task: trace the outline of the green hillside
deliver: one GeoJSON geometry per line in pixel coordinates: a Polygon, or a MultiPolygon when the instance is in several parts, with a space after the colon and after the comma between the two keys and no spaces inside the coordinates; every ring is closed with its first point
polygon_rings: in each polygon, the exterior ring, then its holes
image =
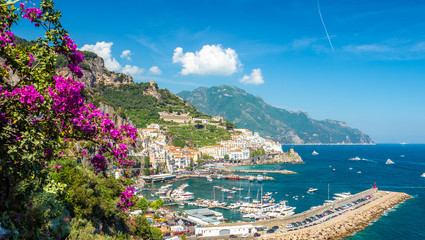
{"type": "Polygon", "coordinates": [[[357,129],[350,128],[343,122],[331,120],[326,120],[320,121],[312,119],[304,112],[290,112],[284,109],[274,107],[266,103],[261,97],[257,97],[244,91],[234,86],[224,85],[209,88],[203,87],[190,91],[184,91],[176,94],[195,106],[201,111],[211,115],[219,115],[241,127],[260,132],[262,136],[271,138],[282,143],[289,144],[338,144],[342,143],[363,144],[373,143],[372,139],[357,129]]]}

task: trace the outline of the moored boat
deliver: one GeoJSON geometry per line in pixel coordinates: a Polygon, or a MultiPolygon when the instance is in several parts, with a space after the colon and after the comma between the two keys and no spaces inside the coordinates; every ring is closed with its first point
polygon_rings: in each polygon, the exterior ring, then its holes
{"type": "Polygon", "coordinates": [[[311,193],[315,192],[319,189],[315,188],[311,188],[306,192],[311,193]]]}
{"type": "Polygon", "coordinates": [[[257,177],[257,181],[260,182],[261,182],[265,179],[264,178],[262,175],[258,175],[257,177]]]}
{"type": "Polygon", "coordinates": [[[362,159],[360,158],[356,156],[357,157],[351,158],[350,158],[347,160],[354,161],[359,161],[362,159]]]}
{"type": "Polygon", "coordinates": [[[315,151],[314,152],[313,150],[312,155],[318,155],[319,153],[315,151]]]}

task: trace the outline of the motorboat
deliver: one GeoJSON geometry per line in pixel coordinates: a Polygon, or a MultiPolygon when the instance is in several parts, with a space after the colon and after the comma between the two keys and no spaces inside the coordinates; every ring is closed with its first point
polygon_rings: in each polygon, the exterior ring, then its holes
{"type": "Polygon", "coordinates": [[[386,159],[388,160],[384,163],[388,165],[391,164],[395,164],[395,162],[394,162],[390,159],[386,159]]]}
{"type": "Polygon", "coordinates": [[[211,176],[209,175],[205,177],[207,178],[206,179],[211,182],[212,180],[211,176]]]}
{"type": "Polygon", "coordinates": [[[217,179],[222,179],[222,175],[220,173],[217,177],[217,179]]]}
{"type": "Polygon", "coordinates": [[[420,176],[423,177],[425,178],[425,173],[424,173],[420,176]]]}
{"type": "Polygon", "coordinates": [[[257,181],[260,182],[261,182],[265,179],[264,178],[262,175],[258,175],[257,177],[257,181]]]}
{"type": "Polygon", "coordinates": [[[314,152],[313,150],[312,155],[318,155],[319,153],[315,151],[314,152]]]}
{"type": "Polygon", "coordinates": [[[362,159],[360,158],[356,156],[357,157],[351,158],[350,158],[347,160],[354,161],[359,161],[362,159]]]}
{"type": "Polygon", "coordinates": [[[315,188],[311,188],[306,192],[308,193],[312,193],[317,191],[319,189],[315,188]]]}
{"type": "Polygon", "coordinates": [[[360,174],[363,172],[359,171],[356,173],[360,174]]]}
{"type": "Polygon", "coordinates": [[[254,181],[255,179],[255,177],[254,176],[250,176],[249,179],[249,181],[254,181]]]}

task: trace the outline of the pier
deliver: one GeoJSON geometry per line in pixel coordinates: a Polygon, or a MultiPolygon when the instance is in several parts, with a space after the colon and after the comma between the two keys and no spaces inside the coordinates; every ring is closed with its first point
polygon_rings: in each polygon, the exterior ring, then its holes
{"type": "Polygon", "coordinates": [[[282,169],[284,170],[258,170],[248,169],[245,169],[241,170],[231,170],[228,172],[233,172],[250,173],[264,173],[262,174],[270,173],[287,174],[296,174],[296,172],[288,170],[282,169]]]}
{"type": "MultiPolygon", "coordinates": [[[[178,176],[178,178],[184,178],[182,177],[189,178],[206,178],[208,175],[202,174],[185,174],[181,176],[178,176]]],[[[237,178],[229,179],[225,179],[227,178],[225,177],[229,175],[224,175],[223,174],[222,179],[229,180],[248,180],[253,176],[245,175],[235,175],[239,177],[237,178]]],[[[275,178],[266,176],[263,176],[263,180],[275,180],[275,178]]],[[[212,179],[213,178],[217,179],[217,175],[210,175],[212,179]]]]}

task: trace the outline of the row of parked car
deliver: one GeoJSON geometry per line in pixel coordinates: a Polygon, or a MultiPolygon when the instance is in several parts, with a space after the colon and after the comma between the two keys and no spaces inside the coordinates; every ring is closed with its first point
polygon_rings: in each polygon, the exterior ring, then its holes
{"type": "MultiPolygon", "coordinates": [[[[318,214],[309,218],[305,219],[304,221],[300,221],[289,224],[285,227],[289,229],[288,231],[290,231],[295,230],[290,228],[295,228],[299,227],[300,229],[305,227],[305,226],[326,216],[339,212],[339,214],[337,214],[329,218],[328,220],[342,214],[346,210],[367,200],[373,197],[369,195],[365,197],[364,197],[340,207],[337,208],[333,210],[327,210],[320,214],[318,214]]],[[[316,225],[319,223],[317,222],[316,222],[311,225],[316,225]]],[[[358,208],[360,206],[358,206],[354,208],[358,208]]]]}

